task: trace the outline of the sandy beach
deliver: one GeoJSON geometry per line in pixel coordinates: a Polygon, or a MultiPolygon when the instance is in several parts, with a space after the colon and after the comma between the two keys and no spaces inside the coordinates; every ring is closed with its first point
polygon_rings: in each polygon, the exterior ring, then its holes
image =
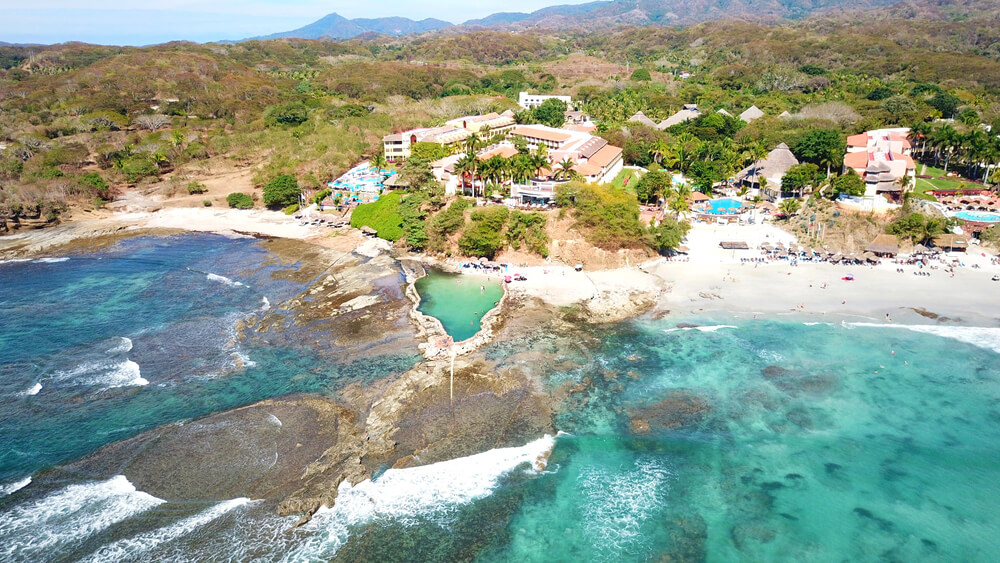
{"type": "MultiPolygon", "coordinates": [[[[554,307],[585,305],[594,320],[619,320],[645,311],[686,316],[733,315],[743,317],[782,315],[885,322],[887,313],[893,322],[946,322],[995,327],[1000,321],[1000,301],[990,298],[1000,286],[990,278],[1000,270],[979,247],[946,255],[966,263],[952,275],[941,269],[930,269],[931,276],[914,276],[917,267],[885,260],[877,266],[849,266],[804,262],[794,267],[784,260],[756,265],[740,260],[762,256],[756,247],[765,242],[796,243],[794,236],[771,225],[724,225],[695,223],[684,244],[690,252],[670,260],[657,257],[637,266],[614,269],[581,271],[557,262],[541,266],[510,266],[506,274],[520,273],[528,279],[508,284],[512,295],[538,299],[554,307]],[[752,250],[722,250],[720,241],[745,241],[752,250]],[[848,273],[855,275],[854,282],[841,280],[848,273]]],[[[304,225],[289,215],[273,211],[199,208],[168,208],[153,212],[119,213],[107,219],[94,219],[0,237],[0,260],[71,250],[73,241],[144,232],[194,231],[290,238],[347,251],[359,249],[367,253],[389,250],[386,244],[373,249],[371,241],[352,228],[340,231],[304,225]]],[[[451,259],[443,263],[457,268],[463,260],[451,259]]],[[[477,275],[480,271],[460,268],[464,273],[477,275]]]]}

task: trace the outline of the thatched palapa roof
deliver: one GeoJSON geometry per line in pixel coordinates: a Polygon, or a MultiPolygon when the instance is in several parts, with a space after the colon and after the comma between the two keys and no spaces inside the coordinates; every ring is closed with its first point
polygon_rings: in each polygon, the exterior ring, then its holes
{"type": "Polygon", "coordinates": [[[736,182],[754,184],[759,183],[759,178],[766,178],[770,183],[778,182],[791,167],[800,164],[786,143],[781,143],[770,152],[764,160],[755,163],[739,172],[736,177],[736,182]]]}
{"type": "Polygon", "coordinates": [[[651,119],[645,115],[642,111],[639,111],[627,120],[630,122],[639,123],[653,128],[657,128],[657,124],[651,119]]]}
{"type": "Polygon", "coordinates": [[[879,235],[865,248],[866,252],[871,252],[877,254],[890,255],[895,256],[899,251],[898,240],[896,236],[884,233],[879,235]]]}

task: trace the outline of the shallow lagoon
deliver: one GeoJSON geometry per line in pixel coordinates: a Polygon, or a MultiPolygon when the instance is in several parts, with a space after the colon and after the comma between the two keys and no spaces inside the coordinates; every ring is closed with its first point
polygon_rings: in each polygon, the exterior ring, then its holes
{"type": "Polygon", "coordinates": [[[448,334],[457,342],[470,338],[480,330],[482,317],[499,302],[503,295],[503,290],[499,282],[481,277],[456,274],[429,269],[426,276],[416,281],[416,288],[421,297],[420,312],[438,319],[448,334]]]}

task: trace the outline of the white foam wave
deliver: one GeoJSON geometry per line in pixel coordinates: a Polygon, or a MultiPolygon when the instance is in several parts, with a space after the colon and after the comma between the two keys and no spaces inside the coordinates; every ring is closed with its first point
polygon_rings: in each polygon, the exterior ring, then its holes
{"type": "Polygon", "coordinates": [[[459,506],[490,495],[504,476],[525,465],[528,472],[536,474],[544,470],[550,453],[555,444],[555,437],[546,436],[520,447],[501,448],[466,457],[413,468],[389,469],[375,480],[365,480],[352,487],[347,481],[341,482],[334,507],[321,507],[306,527],[317,532],[306,540],[294,551],[286,556],[285,561],[309,561],[333,556],[347,539],[349,526],[364,524],[379,518],[392,518],[405,525],[416,524],[415,516],[446,518],[459,506]]]}
{"type": "Polygon", "coordinates": [[[963,342],[978,347],[1000,353],[1000,328],[953,326],[886,324],[874,323],[844,323],[845,328],[864,327],[877,328],[904,329],[921,333],[930,334],[963,342]]]}
{"type": "Polygon", "coordinates": [[[29,485],[32,481],[31,477],[26,477],[24,479],[4,485],[0,485],[0,498],[8,496],[29,485]]]}
{"type": "Polygon", "coordinates": [[[832,323],[818,322],[804,322],[803,325],[808,326],[816,326],[821,325],[828,326],[832,326],[832,323]]]}
{"type": "Polygon", "coordinates": [[[165,502],[138,490],[123,476],[116,476],[109,480],[68,486],[35,501],[15,506],[0,515],[0,560],[22,560],[26,561],[52,559],[60,552],[70,549],[87,538],[119,522],[165,502]]]}
{"type": "Polygon", "coordinates": [[[94,562],[131,560],[137,559],[144,553],[162,544],[188,535],[199,528],[228,513],[250,502],[248,498],[238,498],[220,503],[197,514],[170,525],[109,544],[102,547],[84,560],[94,562]]]}
{"type": "Polygon", "coordinates": [[[120,340],[121,341],[107,351],[107,352],[111,354],[122,354],[130,352],[133,348],[133,344],[132,340],[126,337],[119,337],[120,340]]]}
{"type": "Polygon", "coordinates": [[[261,311],[266,311],[270,309],[271,308],[271,304],[267,297],[265,296],[263,297],[262,298],[262,304],[261,311]]]}
{"type": "Polygon", "coordinates": [[[584,510],[584,536],[592,542],[592,547],[607,560],[621,559],[625,555],[635,555],[639,552],[644,551],[642,525],[656,516],[656,512],[663,509],[671,475],[663,461],[652,457],[639,457],[632,468],[589,466],[582,470],[577,480],[581,492],[587,500],[584,510]]]}
{"type": "Polygon", "coordinates": [[[41,263],[59,263],[67,261],[71,258],[67,257],[48,257],[46,258],[41,258],[36,260],[36,262],[41,263]]]}
{"type": "Polygon", "coordinates": [[[220,282],[231,287],[242,287],[245,285],[243,283],[230,279],[230,278],[212,273],[208,273],[207,278],[208,280],[220,282]]]}
{"type": "Polygon", "coordinates": [[[683,331],[696,330],[702,332],[715,332],[722,329],[735,329],[739,327],[731,325],[710,325],[708,326],[703,326],[681,327],[667,329],[663,332],[671,333],[669,332],[683,331]]]}
{"type": "Polygon", "coordinates": [[[22,396],[32,396],[36,395],[40,392],[43,387],[41,383],[36,382],[32,387],[27,390],[19,394],[22,396]]]}
{"type": "Polygon", "coordinates": [[[148,385],[149,381],[142,377],[139,364],[129,359],[120,360],[116,359],[86,363],[82,364],[71,370],[55,372],[54,377],[59,380],[67,381],[75,385],[83,385],[98,386],[108,389],[129,386],[143,386],[148,385]]]}
{"type": "Polygon", "coordinates": [[[268,417],[269,422],[270,422],[276,426],[280,427],[284,425],[283,424],[279,418],[274,415],[270,413],[269,414],[269,419],[268,417]]]}

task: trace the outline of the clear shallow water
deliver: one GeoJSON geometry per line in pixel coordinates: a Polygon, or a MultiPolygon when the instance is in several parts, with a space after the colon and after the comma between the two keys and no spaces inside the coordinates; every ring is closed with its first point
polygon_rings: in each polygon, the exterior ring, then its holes
{"type": "Polygon", "coordinates": [[[107,251],[74,255],[65,260],[0,263],[0,437],[0,487],[15,482],[46,466],[73,460],[101,446],[136,434],[163,423],[195,417],[294,392],[327,392],[347,382],[384,375],[412,364],[413,358],[390,358],[361,366],[335,365],[308,348],[277,347],[237,338],[234,323],[298,293],[305,285],[271,278],[275,267],[262,267],[272,258],[260,241],[208,235],[190,235],[178,237],[131,239],[107,251]]]}
{"type": "MultiPolygon", "coordinates": [[[[545,333],[493,346],[486,352],[503,365],[524,361],[511,354],[531,349],[561,360],[556,364],[534,361],[518,367],[536,370],[550,390],[585,383],[556,408],[556,427],[569,434],[421,468],[388,471],[372,481],[342,488],[338,506],[320,511],[310,524],[291,531],[297,517],[274,517],[273,507],[239,498],[220,503],[170,503],[136,490],[122,478],[68,485],[38,497],[14,490],[27,475],[14,470],[0,482],[9,496],[0,500],[0,559],[164,560],[313,561],[323,560],[522,561],[797,560],[820,561],[992,561],[1000,548],[1000,462],[1000,335],[996,329],[920,328],[705,320],[706,329],[677,330],[673,322],[636,322],[584,331],[568,345],[545,333]],[[554,446],[546,470],[538,471],[532,461],[554,446]]],[[[48,427],[38,421],[32,400],[46,400],[47,378],[38,394],[14,398],[3,428],[19,429],[10,417],[21,417],[34,432],[49,431],[33,455],[44,460],[57,449],[97,447],[76,442],[96,428],[119,429],[107,441],[133,434],[118,418],[139,427],[183,410],[214,409],[259,395],[290,390],[322,391],[335,384],[337,375],[317,369],[318,358],[286,350],[248,347],[242,350],[258,367],[209,378],[162,374],[145,340],[153,331],[137,329],[136,335],[98,333],[70,344],[84,350],[115,348],[117,354],[134,360],[149,383],[94,391],[91,384],[70,386],[60,407],[78,414],[48,427]],[[310,373],[306,381],[295,380],[291,373],[310,373]],[[161,409],[152,398],[174,401],[161,409]],[[255,371],[269,365],[270,378],[255,371]],[[122,335],[134,341],[127,352],[122,335]]],[[[238,265],[211,270],[256,291],[263,285],[238,265]]],[[[235,241],[246,246],[229,254],[257,253],[254,242],[235,241]]],[[[202,320],[163,324],[192,330],[211,315],[202,320]]],[[[10,390],[27,390],[35,379],[21,378],[10,390]]],[[[23,365],[35,356],[8,347],[23,365]]],[[[69,417],[52,407],[42,414],[69,417]]],[[[216,288],[241,289],[214,281],[216,288]]]]}
{"type": "Polygon", "coordinates": [[[456,342],[470,338],[481,328],[481,319],[503,297],[503,290],[498,282],[479,277],[448,273],[429,269],[427,275],[416,282],[416,288],[421,297],[420,312],[434,317],[441,321],[446,331],[456,342]]]}

